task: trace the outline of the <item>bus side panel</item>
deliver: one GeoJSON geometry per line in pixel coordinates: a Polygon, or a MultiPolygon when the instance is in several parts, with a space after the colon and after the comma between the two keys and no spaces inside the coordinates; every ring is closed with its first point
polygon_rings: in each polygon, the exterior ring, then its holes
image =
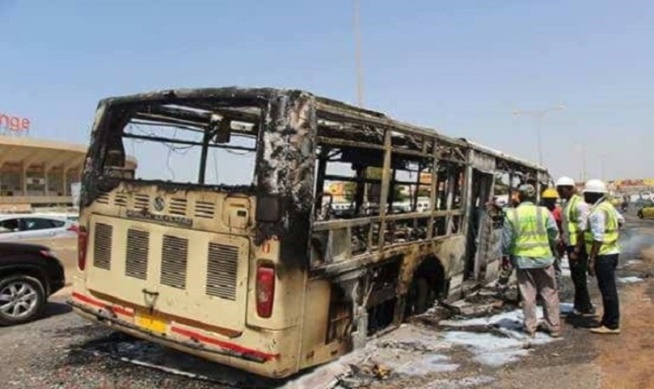
{"type": "Polygon", "coordinates": [[[331,286],[329,281],[322,279],[310,280],[307,287],[307,293],[305,301],[305,316],[302,335],[302,348],[299,356],[300,360],[300,369],[318,365],[329,361],[340,355],[344,354],[351,350],[347,345],[347,339],[338,339],[328,340],[328,333],[330,317],[329,314],[331,290],[331,286]]]}
{"type": "Polygon", "coordinates": [[[485,283],[487,284],[498,279],[500,271],[501,259],[501,251],[502,229],[493,229],[491,233],[490,240],[489,250],[486,254],[486,262],[485,283]]]}

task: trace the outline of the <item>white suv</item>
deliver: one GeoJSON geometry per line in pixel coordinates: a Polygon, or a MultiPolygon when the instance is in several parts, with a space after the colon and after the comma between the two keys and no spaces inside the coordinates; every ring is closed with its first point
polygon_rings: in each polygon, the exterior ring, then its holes
{"type": "Polygon", "coordinates": [[[77,224],[73,221],[62,218],[36,215],[0,215],[0,241],[36,239],[53,238],[74,238],[78,232],[77,224]]]}

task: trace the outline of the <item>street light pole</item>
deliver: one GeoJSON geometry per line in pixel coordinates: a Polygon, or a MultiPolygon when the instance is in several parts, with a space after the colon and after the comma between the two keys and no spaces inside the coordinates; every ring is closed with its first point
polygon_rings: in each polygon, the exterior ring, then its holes
{"type": "Polygon", "coordinates": [[[581,148],[582,166],[582,182],[585,182],[587,179],[586,158],[586,150],[584,146],[582,144],[581,148]]]}
{"type": "Polygon", "coordinates": [[[514,110],[513,113],[514,116],[523,115],[531,117],[534,121],[534,125],[536,132],[537,137],[538,159],[539,165],[543,165],[542,140],[542,122],[545,116],[549,113],[556,111],[565,109],[565,104],[558,104],[560,105],[543,110],[535,110],[531,111],[521,110],[514,110]]]}

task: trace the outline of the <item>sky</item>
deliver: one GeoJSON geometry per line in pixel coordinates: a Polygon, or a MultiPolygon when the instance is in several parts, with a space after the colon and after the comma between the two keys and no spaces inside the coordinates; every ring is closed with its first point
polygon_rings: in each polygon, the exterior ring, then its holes
{"type": "MultiPolygon", "coordinates": [[[[654,2],[646,0],[615,1],[587,0],[505,0],[413,1],[361,0],[361,27],[365,106],[400,120],[429,127],[454,137],[464,137],[532,161],[538,161],[536,123],[527,116],[513,116],[514,110],[544,110],[564,103],[565,109],[547,114],[541,123],[544,163],[554,175],[580,177],[585,153],[588,178],[654,178],[654,2]]],[[[103,97],[176,87],[261,86],[296,88],[356,104],[355,41],[353,31],[353,0],[309,1],[291,0],[189,1],[147,0],[133,1],[35,0],[0,0],[0,54],[0,112],[31,119],[31,137],[82,143],[87,143],[97,101],[103,97]]],[[[146,160],[140,159],[140,165],[153,171],[161,168],[161,155],[146,149],[146,160]]]]}

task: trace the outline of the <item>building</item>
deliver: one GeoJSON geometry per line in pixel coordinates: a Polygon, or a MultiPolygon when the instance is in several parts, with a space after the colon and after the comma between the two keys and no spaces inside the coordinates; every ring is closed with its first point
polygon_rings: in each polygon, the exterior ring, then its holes
{"type": "MultiPolygon", "coordinates": [[[[0,212],[28,212],[36,207],[73,206],[73,198],[72,187],[75,183],[79,183],[86,154],[87,146],[82,145],[32,139],[27,137],[10,136],[0,135],[0,212]]],[[[133,159],[128,159],[128,165],[135,169],[137,162],[133,159]]]]}

